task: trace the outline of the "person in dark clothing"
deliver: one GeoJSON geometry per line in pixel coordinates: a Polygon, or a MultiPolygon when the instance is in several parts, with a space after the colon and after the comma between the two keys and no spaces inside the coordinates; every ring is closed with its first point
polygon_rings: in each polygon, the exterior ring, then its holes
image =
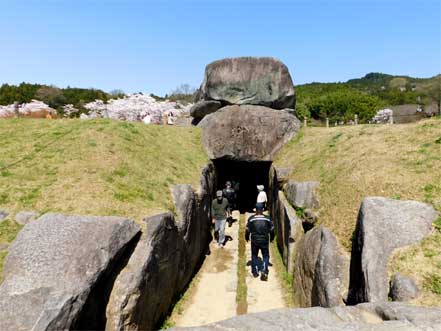
{"type": "Polygon", "coordinates": [[[227,220],[231,221],[232,217],[232,211],[235,207],[236,199],[236,193],[232,186],[231,182],[227,180],[225,189],[223,191],[223,195],[228,201],[228,210],[227,208],[228,216],[227,220]]]}
{"type": "Polygon", "coordinates": [[[212,202],[211,210],[212,218],[212,222],[215,226],[214,232],[219,247],[223,248],[225,244],[225,229],[227,214],[228,203],[227,199],[223,197],[223,193],[220,190],[216,192],[216,198],[212,202]]]}
{"type": "Polygon", "coordinates": [[[261,280],[265,281],[268,279],[269,253],[269,242],[274,240],[274,227],[273,223],[269,217],[263,214],[263,204],[258,203],[256,206],[256,214],[250,217],[247,222],[246,229],[245,238],[247,242],[251,239],[252,266],[251,267],[253,276],[257,278],[259,276],[258,269],[258,257],[259,249],[262,253],[263,261],[263,269],[261,275],[261,280]]]}

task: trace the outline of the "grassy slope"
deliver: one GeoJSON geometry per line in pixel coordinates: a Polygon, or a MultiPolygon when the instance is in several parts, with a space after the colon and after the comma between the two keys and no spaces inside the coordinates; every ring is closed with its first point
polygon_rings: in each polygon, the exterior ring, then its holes
{"type": "MultiPolygon", "coordinates": [[[[346,249],[350,250],[351,238],[361,200],[366,196],[382,196],[399,199],[414,199],[432,204],[437,210],[441,212],[441,120],[434,119],[413,124],[389,126],[366,126],[331,128],[307,128],[302,130],[298,137],[289,143],[279,154],[276,165],[293,167],[291,178],[297,180],[316,180],[321,182],[320,190],[321,204],[321,222],[335,233],[346,249]]],[[[424,293],[417,303],[426,304],[441,304],[441,242],[441,231],[436,232],[419,244],[403,250],[392,260],[391,271],[398,270],[416,278],[424,293]]]]}
{"type": "MultiPolygon", "coordinates": [[[[173,210],[169,187],[173,184],[186,183],[197,186],[201,168],[209,161],[202,149],[199,129],[157,126],[147,126],[141,123],[132,123],[103,120],[56,120],[52,121],[42,120],[20,119],[20,120],[0,120],[0,208],[9,211],[12,215],[21,210],[35,210],[41,213],[48,212],[60,212],[72,214],[111,215],[125,216],[140,221],[144,217],[163,210],[173,210]]],[[[0,225],[0,242],[11,242],[20,228],[15,222],[5,222],[0,225]]],[[[0,270],[3,256],[0,251],[0,270]]]]}

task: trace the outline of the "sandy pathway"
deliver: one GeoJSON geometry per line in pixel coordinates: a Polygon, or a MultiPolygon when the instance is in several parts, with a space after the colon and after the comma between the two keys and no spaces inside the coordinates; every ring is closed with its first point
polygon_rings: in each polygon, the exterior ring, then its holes
{"type": "MultiPolygon", "coordinates": [[[[211,254],[207,256],[201,269],[198,275],[199,279],[194,290],[194,294],[190,299],[181,315],[176,318],[175,327],[184,327],[197,326],[206,324],[236,316],[236,299],[237,277],[238,249],[238,236],[239,226],[237,221],[230,227],[226,226],[226,236],[230,236],[232,240],[228,241],[224,248],[219,248],[215,242],[210,243],[210,248],[211,254]]],[[[240,213],[237,212],[232,215],[238,221],[240,213]]]]}
{"type": "MultiPolygon", "coordinates": [[[[261,281],[260,278],[254,278],[251,273],[251,247],[250,243],[246,243],[247,271],[247,280],[246,278],[248,295],[247,299],[248,303],[248,313],[260,312],[280,308],[286,308],[283,296],[282,287],[273,267],[270,264],[268,281],[261,281]]],[[[246,220],[253,214],[246,213],[246,220]]],[[[272,257],[270,252],[270,263],[272,257]]],[[[260,252],[258,256],[261,256],[260,252]]]]}

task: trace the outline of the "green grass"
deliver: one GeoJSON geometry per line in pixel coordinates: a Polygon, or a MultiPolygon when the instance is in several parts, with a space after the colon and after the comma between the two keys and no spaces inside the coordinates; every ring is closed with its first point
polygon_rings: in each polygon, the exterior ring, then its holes
{"type": "MultiPolygon", "coordinates": [[[[330,128],[303,128],[300,135],[284,147],[275,161],[277,167],[292,167],[291,178],[300,181],[308,181],[312,180],[320,182],[319,192],[321,203],[319,222],[330,229],[338,238],[343,246],[349,251],[351,247],[351,238],[354,230],[358,212],[362,199],[367,196],[381,196],[404,200],[416,200],[428,203],[441,213],[441,145],[437,142],[440,138],[441,120],[436,118],[415,123],[402,125],[365,125],[330,128]]],[[[441,274],[441,269],[437,267],[441,262],[441,235],[438,230],[416,246],[400,251],[399,258],[394,258],[389,269],[396,271],[400,270],[416,279],[421,288],[424,282],[423,276],[427,274],[441,274]]],[[[441,305],[441,298],[424,289],[419,304],[441,305]]],[[[441,228],[441,221],[437,221],[433,226],[441,228]]]]}
{"type": "Polygon", "coordinates": [[[21,230],[22,226],[13,221],[7,219],[0,223],[0,243],[11,243],[15,238],[19,231],[21,230]]]}
{"type": "Polygon", "coordinates": [[[237,303],[236,310],[238,315],[246,314],[248,309],[247,295],[247,286],[246,281],[247,273],[246,246],[245,236],[246,226],[246,221],[245,215],[241,214],[239,222],[239,238],[238,253],[237,280],[236,303],[237,303]]]}
{"type": "Polygon", "coordinates": [[[438,274],[430,274],[426,276],[425,275],[424,287],[436,295],[441,297],[441,276],[438,274]]]}
{"type": "Polygon", "coordinates": [[[271,260],[273,264],[276,274],[280,281],[283,289],[284,299],[286,307],[290,308],[295,307],[294,296],[293,297],[294,289],[294,279],[293,275],[289,273],[283,263],[282,257],[277,245],[277,237],[271,244],[271,256],[272,256],[271,260]]]}
{"type": "Polygon", "coordinates": [[[200,171],[208,160],[201,146],[201,131],[197,128],[184,128],[164,126],[147,126],[142,123],[134,123],[105,120],[52,120],[12,119],[0,120],[0,209],[5,209],[12,213],[29,209],[41,212],[52,211],[72,214],[117,215],[126,216],[138,221],[147,216],[157,212],[173,208],[169,189],[171,185],[181,183],[197,185],[199,181],[200,171]]]}
{"type": "Polygon", "coordinates": [[[7,251],[0,251],[0,283],[2,282],[3,278],[1,271],[3,268],[4,261],[7,254],[7,251]]]}
{"type": "Polygon", "coordinates": [[[434,227],[439,231],[441,231],[441,217],[439,217],[434,223],[434,227]]]}
{"type": "MultiPolygon", "coordinates": [[[[22,226],[13,221],[9,220],[11,219],[7,219],[0,223],[0,244],[9,243],[11,243],[15,238],[19,232],[22,228],[22,226]]],[[[0,250],[0,282],[1,284],[3,278],[2,275],[4,260],[7,254],[7,250],[0,250]]]]}

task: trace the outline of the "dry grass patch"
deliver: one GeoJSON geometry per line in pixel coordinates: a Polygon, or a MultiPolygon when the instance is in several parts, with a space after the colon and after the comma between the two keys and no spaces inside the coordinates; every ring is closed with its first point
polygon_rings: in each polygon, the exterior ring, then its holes
{"type": "Polygon", "coordinates": [[[416,280],[418,286],[421,290],[421,296],[414,301],[415,304],[419,304],[433,306],[439,306],[441,303],[441,257],[440,253],[441,243],[441,231],[435,230],[433,234],[423,240],[418,244],[399,250],[390,261],[390,276],[395,272],[399,272],[416,280]]]}
{"type": "MultiPolygon", "coordinates": [[[[352,237],[360,204],[365,196],[381,196],[405,200],[417,200],[432,204],[437,210],[441,212],[441,119],[432,119],[416,123],[401,125],[363,125],[347,127],[319,128],[310,128],[302,129],[301,133],[282,150],[275,162],[277,166],[292,167],[291,178],[298,181],[315,180],[321,183],[319,190],[321,201],[320,222],[332,230],[346,249],[350,250],[352,237]]],[[[409,264],[428,263],[431,267],[436,266],[438,262],[425,256],[429,250],[441,251],[441,243],[436,233],[417,247],[421,254],[406,253],[409,264]]],[[[423,283],[424,271],[414,270],[415,277],[423,283]]],[[[421,301],[429,304],[433,301],[441,302],[441,296],[434,300],[422,297],[421,301]]],[[[437,272],[434,268],[431,272],[437,272]]]]}

